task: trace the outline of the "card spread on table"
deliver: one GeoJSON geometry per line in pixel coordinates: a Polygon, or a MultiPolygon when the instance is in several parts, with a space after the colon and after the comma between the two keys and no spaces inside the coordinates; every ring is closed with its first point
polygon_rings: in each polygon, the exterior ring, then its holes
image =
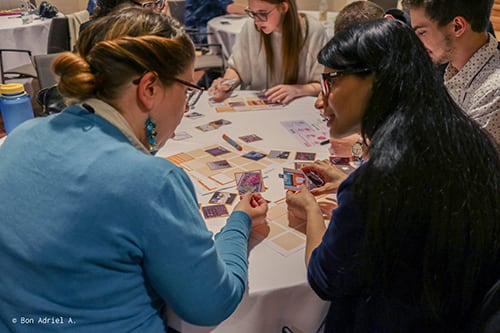
{"type": "Polygon", "coordinates": [[[225,205],[223,204],[215,204],[217,205],[212,205],[202,206],[202,210],[204,218],[206,219],[211,218],[229,216],[228,211],[225,205]]]}
{"type": "Polygon", "coordinates": [[[287,151],[271,150],[269,154],[269,158],[284,159],[288,159],[288,158],[291,152],[287,151]]]}
{"type": "Polygon", "coordinates": [[[215,161],[207,162],[208,167],[212,170],[216,170],[221,169],[230,168],[231,166],[227,160],[217,160],[219,161],[215,161]]]}
{"type": "Polygon", "coordinates": [[[190,119],[197,119],[204,116],[204,115],[198,112],[192,111],[194,112],[186,113],[185,116],[186,117],[190,119]]]}
{"type": "Polygon", "coordinates": [[[258,160],[261,159],[266,156],[266,155],[260,152],[254,151],[252,151],[248,153],[243,155],[243,157],[254,160],[258,160]]]}
{"type": "Polygon", "coordinates": [[[297,160],[301,160],[314,161],[315,157],[316,157],[316,153],[308,152],[297,152],[295,158],[297,160]]]}
{"type": "Polygon", "coordinates": [[[262,140],[263,139],[255,134],[251,134],[249,135],[241,136],[238,138],[247,143],[249,143],[262,140]]]}
{"type": "Polygon", "coordinates": [[[219,120],[212,121],[207,124],[196,126],[196,128],[204,132],[212,131],[213,130],[217,129],[222,126],[231,124],[231,122],[227,120],[223,119],[219,119],[219,120]]]}
{"type": "Polygon", "coordinates": [[[215,191],[209,201],[210,204],[227,204],[231,205],[234,201],[237,195],[234,193],[225,192],[219,191],[215,191]]]}
{"type": "Polygon", "coordinates": [[[229,150],[228,150],[223,147],[219,146],[217,147],[212,148],[205,150],[205,151],[213,156],[218,156],[224,154],[229,153],[229,150]]]}

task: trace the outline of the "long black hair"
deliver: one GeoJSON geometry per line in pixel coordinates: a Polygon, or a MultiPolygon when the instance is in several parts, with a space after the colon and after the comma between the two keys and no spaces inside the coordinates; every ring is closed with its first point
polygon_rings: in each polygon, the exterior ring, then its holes
{"type": "Polygon", "coordinates": [[[371,99],[363,117],[361,126],[363,138],[369,143],[369,158],[355,179],[354,194],[362,203],[366,212],[365,248],[360,264],[364,266],[369,291],[390,297],[393,286],[408,283],[408,293],[402,302],[421,307],[430,321],[455,322],[458,326],[469,315],[486,291],[500,276],[500,160],[498,145],[453,102],[422,44],[409,26],[395,20],[381,19],[357,24],[337,33],[320,52],[318,59],[321,64],[333,69],[368,68],[375,75],[371,99]]]}

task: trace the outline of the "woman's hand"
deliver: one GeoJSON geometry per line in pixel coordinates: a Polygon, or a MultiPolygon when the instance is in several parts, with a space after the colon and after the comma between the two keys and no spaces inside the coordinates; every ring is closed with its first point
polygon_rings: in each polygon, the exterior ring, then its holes
{"type": "Polygon", "coordinates": [[[315,198],[312,193],[308,190],[306,186],[302,185],[298,191],[287,191],[286,196],[286,200],[288,212],[289,219],[292,219],[294,224],[299,224],[302,222],[306,222],[307,218],[307,212],[313,209],[319,208],[318,204],[315,198]]]}
{"type": "Polygon", "coordinates": [[[276,103],[286,105],[296,98],[300,96],[300,91],[296,85],[289,85],[281,84],[268,89],[265,93],[267,100],[271,103],[276,103]]]}
{"type": "Polygon", "coordinates": [[[327,160],[321,160],[305,166],[301,169],[306,173],[312,171],[316,172],[321,179],[326,183],[319,187],[312,189],[311,192],[314,195],[328,194],[335,193],[340,184],[344,181],[347,176],[346,174],[334,166],[327,160]]]}
{"type": "Polygon", "coordinates": [[[248,214],[251,218],[253,227],[264,223],[266,219],[266,215],[268,210],[268,202],[258,193],[246,193],[241,196],[240,202],[235,206],[233,211],[242,211],[248,214]]]}

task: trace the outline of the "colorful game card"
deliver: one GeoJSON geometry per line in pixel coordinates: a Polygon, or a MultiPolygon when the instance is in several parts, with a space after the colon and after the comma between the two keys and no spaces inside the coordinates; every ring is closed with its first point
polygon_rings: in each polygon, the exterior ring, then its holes
{"type": "Polygon", "coordinates": [[[243,156],[243,157],[254,160],[258,160],[261,159],[267,155],[264,154],[256,151],[252,151],[244,155],[243,156]]]}
{"type": "Polygon", "coordinates": [[[285,151],[271,150],[268,156],[269,158],[284,159],[288,159],[290,152],[289,151],[285,151]]]}
{"type": "Polygon", "coordinates": [[[232,166],[226,161],[228,160],[217,160],[219,161],[215,161],[207,162],[208,167],[212,170],[224,169],[225,168],[229,168],[232,166]]]}
{"type": "Polygon", "coordinates": [[[241,172],[235,173],[235,180],[237,188],[239,194],[243,194],[248,192],[253,193],[262,192],[263,187],[263,179],[261,170],[257,170],[255,171],[241,172]]]}
{"type": "Polygon", "coordinates": [[[210,125],[216,128],[220,127],[221,126],[231,124],[231,121],[229,121],[224,119],[220,119],[207,123],[210,125]]]}
{"type": "Polygon", "coordinates": [[[194,127],[204,132],[212,131],[213,130],[217,129],[223,125],[227,125],[232,123],[231,122],[227,120],[221,119],[213,121],[212,121],[207,124],[202,125],[194,127]]]}
{"type": "Polygon", "coordinates": [[[227,209],[225,205],[223,204],[218,204],[214,205],[202,206],[202,212],[205,219],[212,218],[228,216],[229,214],[227,209]]]}
{"type": "Polygon", "coordinates": [[[213,156],[218,156],[227,153],[229,153],[229,151],[223,147],[219,146],[214,148],[213,148],[205,150],[205,151],[213,156]]]}
{"type": "Polygon", "coordinates": [[[283,168],[283,174],[284,188],[290,190],[299,190],[300,186],[300,185],[304,184],[308,187],[308,180],[305,174],[300,170],[293,169],[287,168],[283,168]]]}
{"type": "Polygon", "coordinates": [[[236,197],[236,194],[227,192],[215,191],[209,201],[209,203],[214,204],[227,204],[231,205],[234,201],[236,197]]]}
{"type": "Polygon", "coordinates": [[[295,158],[297,160],[303,160],[312,161],[315,159],[316,155],[316,153],[308,152],[297,152],[295,158]]]}
{"type": "Polygon", "coordinates": [[[255,134],[251,134],[249,135],[241,136],[238,138],[247,143],[249,143],[262,140],[263,139],[255,134]]]}
{"type": "Polygon", "coordinates": [[[283,172],[282,177],[284,181],[284,188],[291,190],[298,190],[302,184],[306,185],[310,189],[312,189],[324,185],[324,181],[316,172],[312,171],[305,173],[304,171],[297,169],[283,168],[283,172]]]}
{"type": "Polygon", "coordinates": [[[315,186],[313,187],[319,187],[324,185],[325,183],[325,182],[318,173],[313,170],[308,170],[310,171],[304,171],[304,172],[308,179],[311,184],[315,186]]]}

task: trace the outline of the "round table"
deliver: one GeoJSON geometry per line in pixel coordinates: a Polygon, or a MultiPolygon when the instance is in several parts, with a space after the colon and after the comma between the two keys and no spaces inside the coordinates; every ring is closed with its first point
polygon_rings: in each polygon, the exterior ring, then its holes
{"type": "MultiPolygon", "coordinates": [[[[0,16],[0,49],[20,49],[32,51],[32,55],[45,54],[47,53],[47,45],[51,19],[35,18],[31,24],[22,24],[22,21],[19,15],[13,15],[11,16],[0,16]]],[[[29,63],[31,61],[27,56],[21,55],[20,57],[19,53],[13,53],[9,54],[5,54],[3,61],[6,70],[29,63]]]]}

